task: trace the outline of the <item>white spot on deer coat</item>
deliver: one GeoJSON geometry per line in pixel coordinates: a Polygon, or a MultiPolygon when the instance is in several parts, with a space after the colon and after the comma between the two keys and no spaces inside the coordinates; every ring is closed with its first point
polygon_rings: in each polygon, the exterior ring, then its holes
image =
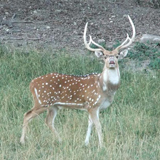
{"type": "Polygon", "coordinates": [[[101,97],[101,96],[100,94],[93,105],[96,105],[101,97]]]}

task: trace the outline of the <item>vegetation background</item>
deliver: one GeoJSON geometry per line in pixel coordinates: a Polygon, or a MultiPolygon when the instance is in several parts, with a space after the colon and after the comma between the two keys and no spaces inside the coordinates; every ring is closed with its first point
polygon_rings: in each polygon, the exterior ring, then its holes
{"type": "MultiPolygon", "coordinates": [[[[27,159],[25,160],[34,159],[58,159],[105,159],[131,159],[158,160],[160,156],[160,97],[160,84],[159,86],[160,73],[158,69],[147,71],[145,70],[140,72],[127,71],[124,67],[129,63],[125,60],[120,62],[121,78],[121,86],[116,95],[112,106],[100,114],[100,119],[102,124],[104,139],[104,146],[102,149],[98,149],[98,138],[93,129],[89,147],[84,146],[84,142],[87,126],[88,116],[86,112],[75,110],[60,110],[58,115],[55,121],[55,125],[62,139],[62,143],[58,143],[54,136],[44,122],[46,114],[43,114],[39,116],[30,123],[30,129],[27,134],[27,140],[25,145],[20,145],[19,141],[21,133],[23,118],[23,114],[33,106],[32,99],[28,86],[31,80],[36,77],[47,73],[54,72],[79,75],[95,72],[101,72],[103,65],[89,53],[85,55],[72,55],[65,50],[53,54],[51,53],[38,53],[33,51],[26,55],[20,52],[15,51],[11,53],[8,52],[5,47],[1,47],[0,56],[0,73],[1,77],[0,90],[0,117],[1,121],[0,126],[0,147],[1,151],[0,155],[0,159],[27,159]]],[[[137,62],[141,63],[138,58],[137,62]]]]}
{"type": "MultiPolygon", "coordinates": [[[[98,138],[94,128],[92,133],[89,146],[84,146],[84,141],[88,123],[88,116],[86,112],[75,110],[60,110],[55,120],[55,125],[62,139],[60,144],[55,137],[45,124],[46,113],[39,116],[30,123],[25,146],[19,143],[23,120],[23,114],[33,107],[33,103],[29,88],[29,84],[31,80],[38,76],[53,72],[78,75],[82,75],[94,72],[101,72],[103,67],[103,63],[97,59],[94,55],[82,49],[82,38],[83,27],[87,19],[97,22],[97,18],[102,17],[100,23],[105,30],[96,31],[101,27],[95,27],[89,31],[97,37],[103,37],[102,33],[106,33],[106,28],[103,27],[103,17],[109,18],[114,11],[121,12],[120,16],[126,12],[131,14],[136,25],[138,35],[149,31],[159,34],[158,29],[159,5],[159,1],[142,1],[135,0],[130,3],[127,1],[117,0],[113,1],[109,0],[105,1],[101,0],[97,6],[98,2],[93,0],[81,1],[73,1],[75,8],[71,5],[71,1],[57,1],[45,0],[27,1],[26,6],[24,1],[20,1],[16,5],[15,0],[2,1],[0,7],[0,11],[2,18],[0,29],[0,36],[1,40],[0,49],[0,145],[0,159],[5,160],[18,160],[22,159],[27,160],[55,160],[81,160],[86,159],[99,160],[138,160],[159,160],[160,156],[160,72],[160,43],[141,43],[137,42],[133,48],[129,51],[128,57],[119,62],[121,74],[121,84],[120,88],[117,92],[112,106],[100,113],[100,120],[102,125],[104,138],[104,148],[98,149],[98,138]],[[58,7],[54,13],[58,18],[52,20],[53,24],[49,22],[44,23],[46,19],[37,19],[43,14],[37,15],[44,8],[48,3],[58,7]],[[49,41],[50,35],[55,35],[54,41],[49,41]],[[93,18],[94,13],[98,13],[99,9],[103,11],[93,18]],[[76,17],[80,18],[82,14],[82,21],[76,21],[76,17]],[[82,11],[78,15],[76,11],[78,8],[82,11]],[[135,5],[138,13],[133,12],[135,5]],[[147,25],[143,28],[143,19],[147,25]],[[57,26],[61,26],[59,30],[54,30],[57,26]],[[70,24],[76,22],[74,25],[66,25],[66,22],[70,24]],[[78,33],[71,34],[75,29],[78,33]],[[41,34],[44,36],[38,37],[33,37],[41,34]],[[71,10],[70,14],[64,10],[71,10]],[[152,24],[148,19],[152,17],[152,24]],[[18,21],[11,24],[11,20],[18,21]],[[78,5],[83,4],[84,9],[78,5]],[[9,20],[4,22],[4,17],[9,20]],[[145,15],[141,12],[146,10],[145,15]],[[66,47],[67,42],[71,45],[66,47]],[[137,20],[143,17],[142,21],[137,20]],[[72,14],[73,19],[69,19],[72,14]],[[36,25],[36,29],[32,30],[36,25]],[[52,48],[49,44],[53,44],[52,48]],[[63,29],[62,24],[65,24],[63,29]],[[68,27],[70,29],[67,33],[68,27]],[[15,14],[15,17],[11,17],[15,14]]],[[[110,29],[110,35],[106,35],[107,40],[111,40],[114,42],[111,46],[115,47],[121,42],[117,41],[123,39],[126,32],[130,33],[128,29],[122,30],[120,29],[128,25],[128,22],[123,24],[121,19],[116,23],[110,29]]],[[[51,19],[54,14],[49,14],[51,19]]],[[[102,45],[107,46],[106,42],[102,45]]],[[[111,22],[107,27],[111,25],[111,22]]]]}

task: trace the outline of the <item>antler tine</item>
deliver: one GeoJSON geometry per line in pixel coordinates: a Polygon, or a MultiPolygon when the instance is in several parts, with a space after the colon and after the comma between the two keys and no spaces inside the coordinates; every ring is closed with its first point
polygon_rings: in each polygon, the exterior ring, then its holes
{"type": "Polygon", "coordinates": [[[132,37],[130,38],[127,33],[127,38],[126,39],[121,45],[116,48],[117,50],[126,48],[132,44],[135,38],[136,33],[134,24],[132,20],[129,15],[127,16],[131,25],[133,33],[132,32],[132,37]],[[129,41],[128,43],[126,42],[129,41]],[[127,43],[127,44],[126,45],[126,43],[127,43]]]}
{"type": "Polygon", "coordinates": [[[87,29],[88,23],[88,21],[85,26],[84,31],[83,37],[85,46],[88,50],[93,51],[102,51],[104,48],[101,46],[97,44],[93,41],[91,36],[90,35],[90,39],[89,43],[87,43],[86,36],[87,29]],[[100,48],[98,48],[94,49],[96,48],[91,48],[90,45],[92,43],[99,47],[100,48]]]}
{"type": "Polygon", "coordinates": [[[102,49],[103,50],[105,50],[102,46],[93,41],[91,34],[90,36],[89,34],[91,42],[92,43],[96,46],[102,49]]]}
{"type": "Polygon", "coordinates": [[[127,32],[127,36],[125,40],[124,39],[124,43],[123,41],[121,45],[116,48],[120,48],[121,47],[130,39],[128,34],[127,32]]]}

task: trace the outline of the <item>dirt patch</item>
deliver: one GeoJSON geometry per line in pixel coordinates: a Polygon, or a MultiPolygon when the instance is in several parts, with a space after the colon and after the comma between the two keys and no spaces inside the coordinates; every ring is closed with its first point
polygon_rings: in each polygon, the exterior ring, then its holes
{"type": "Polygon", "coordinates": [[[136,0],[127,1],[127,0],[58,0],[30,0],[26,1],[22,0],[1,0],[0,7],[0,43],[4,44],[11,45],[17,48],[27,48],[46,49],[44,48],[60,49],[65,48],[73,51],[77,51],[84,50],[83,41],[82,36],[84,28],[86,22],[89,22],[89,32],[95,39],[93,40],[97,41],[100,39],[105,39],[108,44],[117,40],[120,41],[124,40],[126,37],[126,32],[131,33],[131,28],[129,23],[127,19],[122,16],[129,14],[134,22],[136,27],[137,37],[143,34],[151,34],[160,35],[160,10],[152,8],[152,6],[148,4],[146,0],[142,1],[141,6],[139,6],[136,0]]]}

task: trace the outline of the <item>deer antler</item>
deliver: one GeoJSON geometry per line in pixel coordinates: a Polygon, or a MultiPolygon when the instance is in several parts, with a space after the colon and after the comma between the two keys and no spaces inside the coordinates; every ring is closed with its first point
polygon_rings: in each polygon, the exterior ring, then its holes
{"type": "Polygon", "coordinates": [[[114,54],[116,50],[117,53],[118,50],[126,48],[131,45],[135,38],[136,33],[134,24],[132,20],[129,15],[127,16],[131,25],[133,33],[132,31],[132,35],[131,39],[127,33],[127,35],[126,39],[123,41],[121,45],[117,47],[114,51],[109,51],[104,48],[100,45],[93,41],[92,37],[93,36],[89,35],[90,39],[88,44],[87,42],[86,37],[87,28],[88,24],[88,21],[85,26],[84,31],[83,37],[85,46],[88,50],[93,51],[100,51],[104,52],[102,53],[106,55],[109,54],[114,54]],[[99,48],[92,48],[90,47],[91,43],[98,47],[99,48]]]}
{"type": "Polygon", "coordinates": [[[134,24],[132,20],[129,15],[127,16],[131,25],[133,33],[132,32],[132,36],[131,39],[127,33],[127,37],[123,43],[114,50],[118,50],[126,48],[131,45],[135,38],[136,33],[134,24]],[[126,42],[129,41],[128,43],[126,42]]]}
{"type": "Polygon", "coordinates": [[[93,41],[92,37],[90,36],[92,35],[89,35],[90,39],[88,44],[86,38],[87,27],[88,25],[88,21],[85,26],[84,31],[83,37],[85,46],[88,50],[93,51],[105,51],[105,49],[100,45],[93,41]],[[92,43],[96,46],[99,48],[91,48],[90,45],[92,43]]]}

